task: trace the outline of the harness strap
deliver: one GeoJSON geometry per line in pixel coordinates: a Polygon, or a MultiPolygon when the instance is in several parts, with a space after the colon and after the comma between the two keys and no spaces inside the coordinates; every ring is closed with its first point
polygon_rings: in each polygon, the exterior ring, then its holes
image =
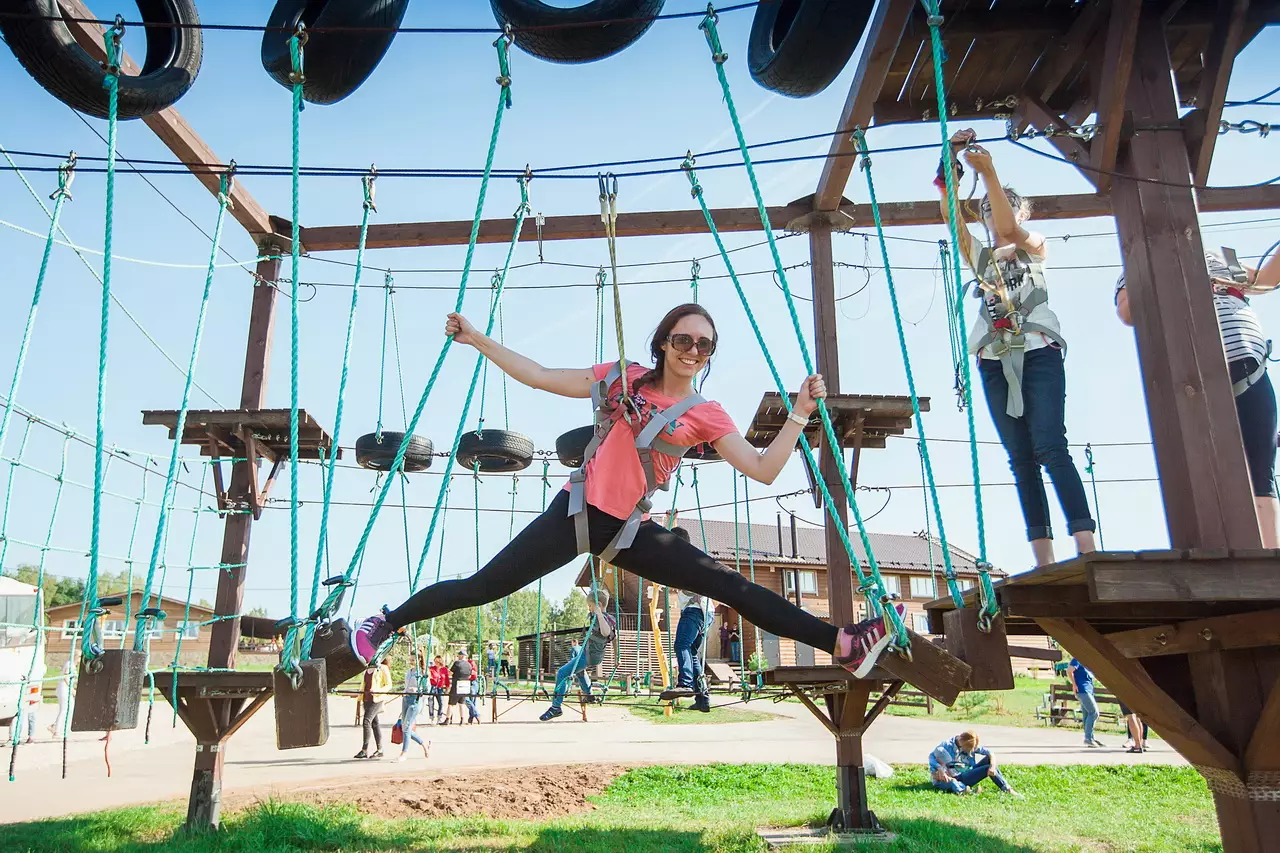
{"type": "MultiPolygon", "coordinates": [[[[1233,396],[1238,397],[1259,381],[1260,381],[1268,367],[1265,359],[1259,363],[1258,367],[1247,376],[1232,385],[1233,396]]],[[[1270,353],[1270,342],[1268,342],[1268,356],[1270,353]]]]}
{"type": "Polygon", "coordinates": [[[1024,323],[1017,334],[1005,330],[995,329],[979,341],[979,353],[989,345],[994,343],[999,344],[995,351],[1003,370],[1008,388],[1006,407],[1006,412],[1010,417],[1019,418],[1024,415],[1024,399],[1022,391],[1022,383],[1025,353],[1026,333],[1038,333],[1060,348],[1065,356],[1067,348],[1065,340],[1055,331],[1038,323],[1024,323]]]}

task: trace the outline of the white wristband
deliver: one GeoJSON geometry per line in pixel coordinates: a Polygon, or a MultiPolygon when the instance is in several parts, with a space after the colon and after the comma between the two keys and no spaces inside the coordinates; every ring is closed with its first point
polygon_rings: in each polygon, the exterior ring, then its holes
{"type": "Polygon", "coordinates": [[[788,413],[787,419],[792,422],[804,427],[808,427],[809,419],[799,415],[793,411],[788,413]]]}

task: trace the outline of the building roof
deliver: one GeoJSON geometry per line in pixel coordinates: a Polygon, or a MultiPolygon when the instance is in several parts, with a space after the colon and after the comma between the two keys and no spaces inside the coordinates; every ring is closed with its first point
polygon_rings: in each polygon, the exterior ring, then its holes
{"type": "MultiPolygon", "coordinates": [[[[157,605],[171,618],[181,615],[187,606],[185,601],[162,596],[157,596],[157,605]]],[[[81,601],[78,601],[46,609],[46,616],[60,615],[72,611],[78,613],[82,605],[81,601]]],[[[214,611],[211,608],[191,603],[190,608],[193,613],[203,617],[213,615],[214,611]]],[[[124,597],[125,593],[121,591],[100,594],[100,598],[124,597]]],[[[134,589],[131,594],[134,599],[141,598],[141,590],[134,589]]],[[[111,608],[113,611],[120,608],[111,608]]]]}
{"type": "MultiPolygon", "coordinates": [[[[735,555],[740,556],[744,573],[751,555],[759,563],[781,566],[826,567],[825,529],[801,523],[796,528],[796,548],[793,556],[790,525],[783,525],[779,549],[779,527],[768,524],[752,524],[748,535],[748,525],[739,523],[735,540],[735,525],[728,521],[686,518],[679,523],[690,533],[690,542],[729,567],[735,567],[735,555]]],[[[926,538],[923,533],[903,534],[867,532],[879,567],[884,572],[930,573],[945,568],[940,540],[935,537],[926,538]]],[[[952,565],[957,575],[977,577],[976,557],[950,544],[952,565]]],[[[851,534],[855,552],[862,566],[866,566],[865,552],[855,530],[851,534]]],[[[590,583],[590,560],[584,562],[577,581],[580,586],[590,583]]],[[[1004,577],[1008,573],[992,567],[992,577],[1004,577]]]]}

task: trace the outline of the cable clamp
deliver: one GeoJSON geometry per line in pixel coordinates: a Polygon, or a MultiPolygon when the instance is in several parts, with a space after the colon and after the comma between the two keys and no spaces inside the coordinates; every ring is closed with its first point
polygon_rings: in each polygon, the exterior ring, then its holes
{"type": "Polygon", "coordinates": [[[70,187],[75,177],[75,170],[78,158],[77,153],[73,150],[69,154],[67,159],[58,168],[59,184],[57,189],[48,197],[55,201],[61,197],[71,201],[70,187]]]}
{"type": "Polygon", "coordinates": [[[929,27],[934,28],[941,27],[945,19],[941,14],[932,14],[927,17],[926,22],[929,27]]]}
{"type": "Polygon", "coordinates": [[[365,193],[364,209],[373,212],[377,212],[375,196],[377,173],[376,164],[371,164],[368,173],[362,177],[362,183],[365,193]]]}

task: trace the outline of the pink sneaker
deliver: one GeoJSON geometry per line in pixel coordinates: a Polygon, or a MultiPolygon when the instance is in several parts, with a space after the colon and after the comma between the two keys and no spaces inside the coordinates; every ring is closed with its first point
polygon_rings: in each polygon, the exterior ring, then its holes
{"type": "Polygon", "coordinates": [[[367,666],[373,662],[380,646],[393,633],[393,629],[386,619],[387,612],[385,606],[381,612],[364,620],[356,631],[351,634],[351,647],[356,656],[367,666]]]}
{"type": "MultiPolygon", "coordinates": [[[[875,666],[881,654],[891,643],[892,635],[886,628],[883,618],[874,617],[853,625],[847,625],[838,636],[835,652],[835,661],[852,673],[857,678],[865,678],[875,666]]],[[[905,606],[901,604],[893,605],[900,617],[905,616],[905,606]]]]}

